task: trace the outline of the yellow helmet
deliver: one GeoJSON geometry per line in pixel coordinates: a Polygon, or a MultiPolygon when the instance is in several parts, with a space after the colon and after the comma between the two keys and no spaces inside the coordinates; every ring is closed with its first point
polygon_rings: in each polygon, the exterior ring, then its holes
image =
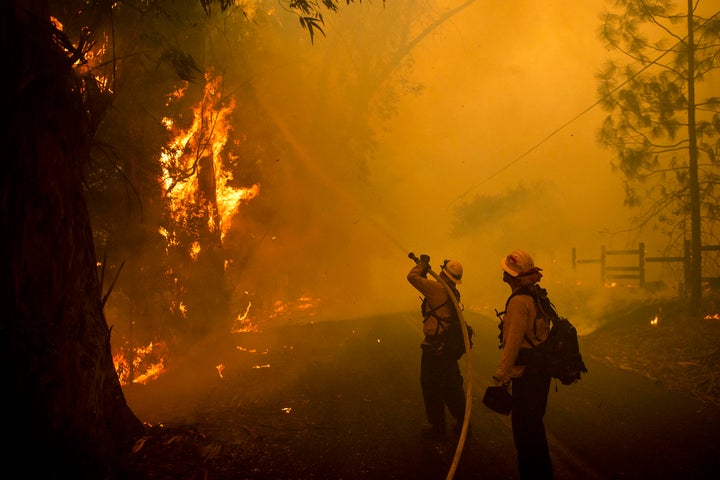
{"type": "Polygon", "coordinates": [[[452,281],[456,284],[462,284],[463,266],[456,260],[445,260],[440,270],[452,281]]]}

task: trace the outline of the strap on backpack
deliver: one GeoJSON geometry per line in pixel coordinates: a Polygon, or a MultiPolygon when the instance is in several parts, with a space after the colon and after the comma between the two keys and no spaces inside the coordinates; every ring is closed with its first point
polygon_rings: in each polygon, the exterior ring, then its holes
{"type": "MultiPolygon", "coordinates": [[[[440,330],[443,325],[443,322],[448,323],[452,323],[450,319],[442,319],[435,314],[436,311],[451,302],[447,301],[436,307],[433,307],[431,303],[426,299],[424,299],[423,302],[430,306],[430,310],[423,312],[423,324],[425,324],[431,317],[435,317],[437,321],[437,326],[433,335],[437,335],[441,333],[440,330]]],[[[443,332],[447,330],[446,327],[443,332]]]]}
{"type": "MultiPolygon", "coordinates": [[[[434,307],[432,305],[426,297],[424,298],[420,297],[423,303],[427,302],[427,303],[431,308],[427,313],[423,311],[423,324],[427,321],[430,316],[435,316],[437,320],[442,320],[434,313],[439,309],[451,303],[451,299],[449,298],[443,303],[441,305],[434,307]]],[[[458,301],[460,300],[460,293],[454,285],[449,285],[452,291],[458,301]]],[[[450,321],[450,323],[455,323],[454,319],[455,320],[459,321],[459,319],[455,318],[458,315],[453,315],[448,319],[443,319],[446,321],[450,321]]],[[[461,308],[462,310],[462,304],[460,304],[461,308]]],[[[454,311],[454,308],[450,310],[454,311]]]]}
{"type": "MultiPolygon", "coordinates": [[[[537,291],[540,287],[535,284],[531,284],[529,285],[525,285],[511,293],[506,301],[505,308],[502,312],[495,311],[496,315],[500,320],[498,327],[500,331],[498,337],[500,341],[499,349],[504,348],[503,337],[503,329],[504,323],[503,316],[506,314],[509,303],[512,298],[518,295],[524,294],[532,297],[535,305],[537,314],[533,322],[533,332],[537,337],[536,326],[536,321],[541,315],[541,314],[552,321],[552,316],[547,314],[540,304],[537,291]]],[[[529,337],[525,333],[524,338],[534,349],[538,344],[534,344],[529,337]]],[[[550,302],[550,306],[554,306],[550,302]]]]}

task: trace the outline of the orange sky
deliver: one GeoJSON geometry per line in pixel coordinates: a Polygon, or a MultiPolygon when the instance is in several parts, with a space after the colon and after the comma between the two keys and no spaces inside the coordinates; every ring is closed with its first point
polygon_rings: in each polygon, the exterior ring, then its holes
{"type": "MultiPolygon", "coordinates": [[[[278,199],[277,209],[292,209],[296,218],[308,219],[303,223],[277,227],[273,259],[284,258],[276,252],[286,251],[287,263],[297,262],[296,268],[288,267],[289,283],[302,282],[303,252],[323,255],[311,265],[329,282],[318,287],[328,295],[348,295],[354,314],[374,313],[379,308],[404,308],[415,304],[412,292],[405,293],[409,251],[431,254],[436,265],[444,258],[456,258],[465,264],[468,305],[494,303],[506,293],[499,277],[499,259],[514,248],[526,248],[546,270],[548,282],[577,280],[571,264],[572,247],[577,247],[581,258],[598,257],[601,248],[629,248],[644,240],[651,256],[665,248],[664,239],[649,232],[626,233],[636,213],[623,207],[622,179],[611,171],[612,152],[601,149],[594,139],[605,113],[597,107],[596,76],[608,54],[597,37],[603,0],[556,0],[552,2],[524,1],[504,2],[364,2],[342,7],[338,13],[325,15],[325,36],[316,36],[314,45],[290,13],[274,9],[258,26],[267,36],[261,58],[249,61],[254,91],[290,147],[285,158],[299,169],[287,189],[289,199],[278,199]],[[342,140],[356,126],[343,123],[313,129],[314,121],[351,109],[345,85],[357,88],[358,99],[372,79],[364,78],[373,58],[387,53],[385,39],[408,26],[415,35],[445,15],[446,19],[416,44],[403,58],[412,62],[407,79],[419,90],[401,90],[396,115],[386,122],[377,121],[378,149],[368,163],[369,187],[356,182],[342,140]],[[455,202],[477,196],[493,196],[538,182],[552,186],[525,208],[459,239],[450,235],[455,202]],[[462,4],[467,5],[452,15],[445,14],[462,4]]],[[[594,280],[600,275],[594,270],[586,270],[579,275],[594,280]]],[[[267,266],[257,264],[260,275],[267,266]]]]}

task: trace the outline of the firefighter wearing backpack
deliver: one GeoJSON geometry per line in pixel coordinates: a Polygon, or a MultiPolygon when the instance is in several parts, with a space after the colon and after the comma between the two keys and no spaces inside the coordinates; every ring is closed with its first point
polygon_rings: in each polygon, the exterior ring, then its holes
{"type": "Polygon", "coordinates": [[[532,344],[538,345],[547,339],[550,329],[550,321],[539,313],[532,296],[518,291],[525,287],[539,282],[542,277],[541,269],[535,266],[532,258],[525,250],[515,250],[501,260],[503,271],[503,281],[508,284],[513,294],[508,300],[502,320],[502,355],[493,378],[496,386],[501,385],[510,388],[512,395],[511,423],[519,470],[520,480],[535,479],[553,479],[553,473],[543,418],[546,410],[551,379],[550,375],[532,361],[526,360],[531,356],[532,344]]]}
{"type": "MultiPolygon", "coordinates": [[[[430,257],[422,254],[420,260],[407,275],[408,282],[424,295],[422,306],[424,338],[420,345],[422,350],[421,358],[420,381],[427,419],[431,426],[423,431],[423,436],[436,440],[444,439],[446,435],[446,407],[456,422],[455,429],[460,432],[464,420],[466,401],[463,383],[463,378],[457,362],[464,352],[464,344],[458,346],[457,339],[463,339],[457,312],[445,286],[433,278],[428,278],[430,257]]],[[[463,271],[462,265],[456,260],[445,260],[438,278],[448,285],[459,302],[460,294],[456,286],[461,283],[463,271]]]]}

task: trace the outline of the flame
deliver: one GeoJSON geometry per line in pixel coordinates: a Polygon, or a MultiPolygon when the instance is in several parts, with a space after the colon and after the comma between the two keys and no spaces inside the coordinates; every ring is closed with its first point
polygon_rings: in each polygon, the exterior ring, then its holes
{"type": "Polygon", "coordinates": [[[249,316],[250,309],[252,305],[252,302],[248,302],[247,308],[243,314],[238,315],[231,329],[231,333],[236,333],[259,332],[259,328],[250,321],[249,316]]]}
{"type": "Polygon", "coordinates": [[[720,314],[716,313],[712,315],[707,315],[703,318],[706,320],[720,320],[720,314]]]}
{"type": "Polygon", "coordinates": [[[120,381],[121,385],[127,385],[133,383],[145,384],[150,380],[154,380],[166,371],[165,364],[167,356],[167,347],[164,342],[154,341],[145,346],[141,346],[131,349],[130,357],[126,356],[124,348],[121,348],[113,357],[113,362],[120,381]]]}
{"type": "Polygon", "coordinates": [[[652,326],[656,326],[657,325],[659,320],[659,316],[657,315],[655,315],[653,319],[650,322],[650,323],[652,326]]]}
{"type": "Polygon", "coordinates": [[[198,257],[201,250],[200,242],[196,241],[192,243],[190,251],[190,255],[193,260],[197,260],[198,257]]]}
{"type": "MultiPolygon", "coordinates": [[[[240,346],[236,346],[236,350],[237,349],[243,352],[250,353],[257,353],[257,350],[253,348],[248,348],[240,346]]],[[[265,352],[262,354],[266,353],[268,352],[265,352]]]]}
{"type": "Polygon", "coordinates": [[[274,318],[294,311],[305,311],[309,315],[314,315],[317,311],[313,311],[319,306],[319,300],[308,296],[302,296],[293,301],[286,302],[279,300],[275,301],[273,305],[273,313],[269,315],[270,318],[274,318]]]}
{"type": "MultiPolygon", "coordinates": [[[[193,108],[193,123],[185,130],[178,129],[170,118],[163,119],[163,123],[174,136],[171,142],[163,148],[160,159],[162,173],[161,180],[165,195],[169,202],[170,215],[174,223],[180,227],[186,226],[190,220],[203,214],[207,216],[208,228],[210,232],[219,232],[221,241],[230,227],[232,218],[242,201],[248,201],[256,197],[260,191],[260,185],[256,184],[246,188],[237,188],[230,186],[233,180],[232,172],[224,168],[223,153],[231,131],[230,116],[235,108],[234,97],[224,98],[222,94],[222,77],[207,73],[203,99],[193,108]],[[201,169],[207,169],[212,178],[213,192],[200,192],[198,174],[201,169]],[[212,161],[204,164],[205,159],[212,161]]],[[[184,94],[185,90],[177,90],[169,99],[181,98],[184,94]]],[[[166,233],[165,238],[171,239],[172,235],[166,233]]],[[[195,246],[191,252],[199,253],[195,246]]]]}
{"type": "Polygon", "coordinates": [[[217,371],[220,378],[224,378],[223,375],[223,371],[225,367],[224,364],[220,364],[216,366],[217,371]]]}

